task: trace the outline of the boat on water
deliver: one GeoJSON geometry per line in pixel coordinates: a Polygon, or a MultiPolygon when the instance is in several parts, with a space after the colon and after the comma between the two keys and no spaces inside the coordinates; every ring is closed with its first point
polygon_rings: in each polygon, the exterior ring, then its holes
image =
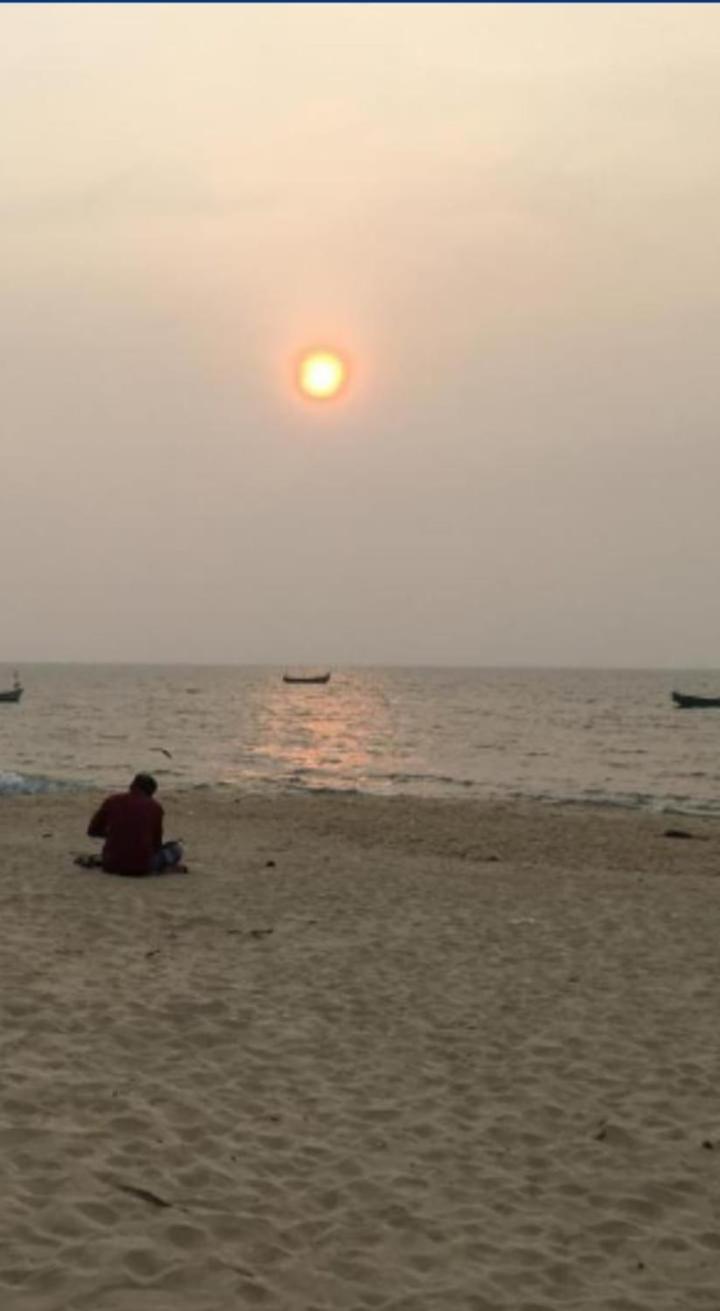
{"type": "Polygon", "coordinates": [[[14,680],[12,689],[0,691],[0,703],[19,703],[24,689],[21,685],[17,671],[14,672],[14,680]]]}
{"type": "Polygon", "coordinates": [[[321,675],[303,676],[298,676],[287,674],[283,674],[283,682],[294,684],[327,684],[331,676],[330,672],[321,675]]]}
{"type": "Polygon", "coordinates": [[[685,694],[674,691],[671,693],[673,701],[678,708],[699,708],[720,707],[720,697],[704,697],[685,694]]]}

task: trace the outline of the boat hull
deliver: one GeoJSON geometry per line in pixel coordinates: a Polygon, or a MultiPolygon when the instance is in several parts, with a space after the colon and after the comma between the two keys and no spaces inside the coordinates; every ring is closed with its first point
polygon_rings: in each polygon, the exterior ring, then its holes
{"type": "Polygon", "coordinates": [[[711,698],[688,695],[673,691],[672,694],[672,699],[677,708],[720,708],[720,697],[711,698]]]}
{"type": "Polygon", "coordinates": [[[328,683],[331,675],[328,673],[324,675],[308,677],[298,677],[287,675],[283,675],[283,682],[291,684],[308,684],[323,685],[328,683]]]}
{"type": "Polygon", "coordinates": [[[21,698],[23,690],[22,688],[17,688],[11,690],[0,692],[0,703],[18,703],[21,698]]]}

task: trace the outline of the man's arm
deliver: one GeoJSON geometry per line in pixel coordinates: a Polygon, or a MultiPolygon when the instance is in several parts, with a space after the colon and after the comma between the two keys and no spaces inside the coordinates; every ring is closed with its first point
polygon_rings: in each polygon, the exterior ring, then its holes
{"type": "Polygon", "coordinates": [[[87,831],[88,837],[101,838],[107,837],[107,801],[104,801],[100,807],[91,819],[87,831]]]}

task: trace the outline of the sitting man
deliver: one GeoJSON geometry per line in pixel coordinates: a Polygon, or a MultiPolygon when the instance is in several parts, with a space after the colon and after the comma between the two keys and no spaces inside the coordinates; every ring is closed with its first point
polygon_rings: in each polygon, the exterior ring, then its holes
{"type": "Polygon", "coordinates": [[[166,872],[186,872],[186,866],[182,864],[183,848],[179,842],[163,842],[163,809],[154,796],[157,789],[156,780],[149,774],[139,773],[134,778],[127,792],[110,795],[103,803],[91,819],[87,832],[90,837],[103,838],[102,867],[106,872],[135,876],[166,872]]]}

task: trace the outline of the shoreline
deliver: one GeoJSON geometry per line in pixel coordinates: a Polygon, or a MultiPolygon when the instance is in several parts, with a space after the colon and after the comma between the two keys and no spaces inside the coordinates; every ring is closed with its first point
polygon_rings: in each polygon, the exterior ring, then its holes
{"type": "MultiPolygon", "coordinates": [[[[505,794],[477,791],[465,781],[458,780],[453,791],[421,792],[367,789],[354,785],[332,787],[328,784],[297,783],[281,778],[260,783],[229,781],[179,781],[175,778],[168,778],[164,770],[150,767],[163,795],[176,797],[221,796],[276,803],[307,797],[350,799],[357,798],[380,803],[409,804],[469,805],[480,808],[534,807],[566,811],[626,813],[653,816],[670,822],[674,817],[688,821],[720,821],[720,801],[683,799],[687,804],[673,804],[679,800],[675,797],[649,799],[648,794],[610,793],[600,795],[509,792],[505,794]]],[[[8,799],[103,795],[124,790],[133,768],[129,767],[121,779],[113,783],[28,773],[12,770],[0,771],[0,806],[8,799]]]]}
{"type": "Polygon", "coordinates": [[[312,1311],[673,1311],[680,1305],[714,1311],[720,1279],[720,1142],[715,1055],[720,986],[720,829],[709,819],[684,824],[695,840],[666,839],[667,816],[506,803],[315,795],[274,798],[197,792],[162,795],[168,835],[185,838],[191,875],[127,880],[72,866],[71,851],[95,848],[83,835],[96,793],[5,797],[0,805],[4,859],[0,867],[3,1064],[0,1121],[7,1182],[0,1208],[0,1296],[9,1311],[214,1311],[223,1306],[312,1311]]]}

